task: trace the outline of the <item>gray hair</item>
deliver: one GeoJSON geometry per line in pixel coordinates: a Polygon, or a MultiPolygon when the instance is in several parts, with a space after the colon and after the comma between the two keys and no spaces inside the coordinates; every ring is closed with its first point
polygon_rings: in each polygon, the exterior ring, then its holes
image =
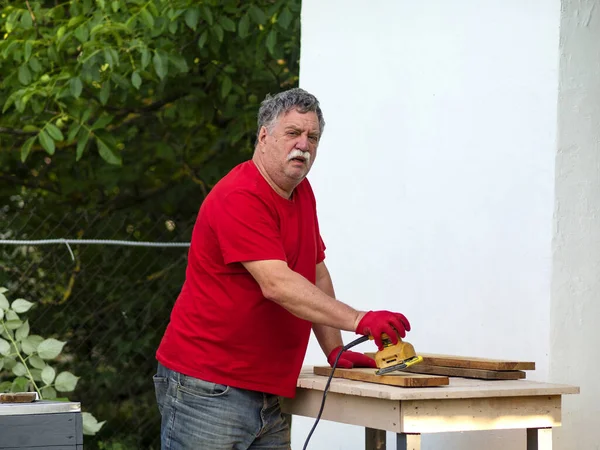
{"type": "Polygon", "coordinates": [[[325,127],[325,123],[319,102],[315,96],[300,88],[293,88],[271,96],[269,93],[262,102],[258,114],[258,120],[257,139],[263,125],[270,133],[274,125],[281,115],[286,113],[292,110],[296,110],[301,113],[315,112],[319,122],[319,131],[321,136],[325,127]]]}

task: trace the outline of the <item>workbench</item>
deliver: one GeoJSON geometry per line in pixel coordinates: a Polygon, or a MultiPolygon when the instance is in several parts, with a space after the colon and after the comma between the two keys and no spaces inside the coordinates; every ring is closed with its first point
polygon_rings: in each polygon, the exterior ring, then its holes
{"type": "Polygon", "coordinates": [[[83,433],[80,403],[76,402],[42,401],[35,401],[30,403],[0,403],[0,450],[23,450],[44,449],[53,450],[83,450],[83,433]]]}
{"type": "MultiPolygon", "coordinates": [[[[365,449],[370,450],[384,450],[386,445],[386,430],[397,433],[397,450],[419,450],[421,445],[421,435],[428,433],[453,432],[483,430],[523,429],[528,450],[550,450],[552,446],[552,429],[561,425],[561,395],[579,393],[579,387],[522,380],[484,380],[450,377],[449,385],[423,388],[405,388],[337,378],[332,379],[321,419],[365,427],[365,449]]],[[[282,400],[282,410],[286,414],[317,418],[328,377],[313,375],[313,366],[304,366],[298,380],[296,398],[282,400]]]]}

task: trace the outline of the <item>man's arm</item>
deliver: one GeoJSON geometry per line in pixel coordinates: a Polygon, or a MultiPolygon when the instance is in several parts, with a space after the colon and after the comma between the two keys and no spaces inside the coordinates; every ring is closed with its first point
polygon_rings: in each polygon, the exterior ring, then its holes
{"type": "MultiPolygon", "coordinates": [[[[333,295],[333,287],[328,273],[320,283],[330,284],[329,295],[326,286],[323,290],[310,282],[304,277],[290,269],[285,261],[277,260],[265,260],[260,261],[243,262],[244,267],[248,270],[258,283],[265,298],[277,303],[295,315],[313,323],[313,325],[330,327],[339,330],[355,331],[365,312],[356,310],[348,305],[335,299],[333,295]]],[[[316,278],[323,277],[324,264],[318,271],[316,278]]],[[[329,340],[332,336],[328,330],[321,337],[329,340]]],[[[322,339],[318,337],[320,344],[322,339]]],[[[328,341],[327,346],[331,345],[328,341]]]]}
{"type": "MultiPolygon", "coordinates": [[[[313,324],[313,330],[323,352],[327,356],[336,348],[343,345],[343,342],[340,330],[321,324],[313,324]]],[[[330,274],[324,262],[322,262],[316,265],[316,286],[326,294],[335,299],[335,294],[330,274]]]]}

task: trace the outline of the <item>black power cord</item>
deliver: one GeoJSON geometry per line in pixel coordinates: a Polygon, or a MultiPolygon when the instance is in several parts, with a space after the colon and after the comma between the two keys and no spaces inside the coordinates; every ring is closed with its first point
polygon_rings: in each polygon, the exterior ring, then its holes
{"type": "Polygon", "coordinates": [[[340,357],[344,351],[346,351],[355,346],[370,339],[369,336],[363,336],[346,345],[340,350],[336,358],[331,370],[328,380],[324,389],[323,396],[319,412],[316,418],[315,422],[304,443],[303,450],[307,450],[308,443],[319,421],[323,411],[325,403],[328,390],[335,370],[340,357]]]}

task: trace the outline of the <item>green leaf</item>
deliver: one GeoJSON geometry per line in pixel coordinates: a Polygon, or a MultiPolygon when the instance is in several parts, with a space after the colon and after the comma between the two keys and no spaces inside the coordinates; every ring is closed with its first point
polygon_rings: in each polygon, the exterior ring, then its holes
{"type": "Polygon", "coordinates": [[[31,82],[31,74],[27,65],[24,64],[19,67],[18,72],[18,79],[21,84],[25,85],[29,85],[31,82]]]}
{"type": "Polygon", "coordinates": [[[15,339],[18,341],[23,341],[29,334],[30,330],[30,326],[28,320],[24,322],[22,326],[17,329],[15,333],[15,339]]]}
{"type": "Polygon", "coordinates": [[[49,360],[56,358],[61,352],[66,342],[59,341],[53,338],[49,338],[40,343],[37,350],[38,354],[42,359],[49,360]]]}
{"type": "Polygon", "coordinates": [[[198,41],[198,46],[199,48],[203,48],[208,38],[208,30],[205,30],[201,35],[198,41]]]}
{"type": "Polygon", "coordinates": [[[196,30],[198,23],[200,15],[200,12],[198,8],[194,7],[192,8],[188,8],[185,13],[184,18],[186,25],[193,30],[196,30]]]}
{"type": "Polygon", "coordinates": [[[25,366],[25,365],[20,362],[19,362],[12,368],[12,372],[18,377],[19,377],[23,376],[27,374],[27,370],[25,366]]]}
{"type": "Polygon", "coordinates": [[[154,27],[154,18],[150,12],[145,8],[142,8],[140,12],[140,16],[142,20],[147,27],[151,29],[154,27]]]}
{"type": "Polygon", "coordinates": [[[138,71],[134,71],[131,76],[131,83],[138,91],[140,87],[142,82],[142,81],[141,77],[138,71]]]}
{"type": "Polygon", "coordinates": [[[48,365],[47,365],[42,369],[41,373],[41,377],[43,382],[47,385],[48,385],[52,384],[56,376],[56,374],[55,369],[48,365]]]}
{"type": "Polygon", "coordinates": [[[5,356],[9,355],[10,351],[10,346],[9,342],[1,338],[0,339],[0,354],[4,356],[5,356]]]}
{"type": "Polygon", "coordinates": [[[70,80],[70,91],[74,98],[79,98],[80,96],[83,88],[81,79],[79,77],[75,77],[70,80]]]}
{"type": "Polygon", "coordinates": [[[6,316],[7,320],[14,320],[12,321],[20,320],[19,316],[18,315],[14,310],[10,309],[9,308],[6,312],[6,316]]]}
{"type": "Polygon", "coordinates": [[[251,5],[249,9],[249,13],[251,17],[257,24],[264,25],[266,21],[266,17],[264,13],[260,8],[255,5],[251,5]]]}
{"type": "Polygon", "coordinates": [[[231,90],[232,86],[232,81],[230,77],[226,75],[223,78],[221,86],[221,94],[222,98],[228,97],[227,96],[231,90]]]}
{"type": "Polygon", "coordinates": [[[100,156],[107,162],[110,164],[121,166],[122,164],[122,160],[119,155],[115,154],[115,152],[101,139],[96,136],[96,140],[100,156]]]}
{"type": "Polygon", "coordinates": [[[34,56],[31,58],[28,63],[30,68],[35,72],[38,73],[42,70],[42,67],[39,61],[39,59],[34,56]]]}
{"type": "MultiPolygon", "coordinates": [[[[31,355],[36,352],[39,346],[44,340],[44,338],[38,335],[29,335],[27,338],[21,341],[21,346],[24,353],[28,355],[31,355]]],[[[38,366],[33,366],[36,367],[38,366]]]]}
{"type": "Polygon", "coordinates": [[[150,61],[151,57],[150,50],[149,52],[148,48],[143,48],[141,51],[141,68],[144,69],[147,67],[150,61]]]}
{"type": "Polygon", "coordinates": [[[46,362],[36,355],[32,355],[28,360],[29,364],[33,367],[38,369],[42,369],[42,370],[47,366],[46,362]]]}
{"type": "Polygon", "coordinates": [[[4,317],[4,310],[2,309],[0,309],[0,319],[1,321],[4,317]]]}
{"type": "MultiPolygon", "coordinates": [[[[4,365],[4,358],[0,358],[0,371],[1,371],[4,365]]],[[[0,394],[2,391],[2,390],[0,390],[0,394]]],[[[1,386],[0,388],[1,389],[1,386]]]]}
{"type": "Polygon", "coordinates": [[[70,392],[74,390],[80,377],[77,377],[68,371],[60,372],[56,378],[55,385],[55,389],[60,392],[70,392]]]}
{"type": "Polygon", "coordinates": [[[29,379],[25,377],[21,376],[16,376],[18,377],[13,380],[11,387],[11,391],[14,392],[23,392],[27,391],[27,386],[29,383],[29,379]]]}
{"type": "Polygon", "coordinates": [[[29,60],[31,56],[33,45],[31,41],[29,40],[27,41],[26,42],[24,48],[24,57],[25,61],[29,61],[29,60]]]}
{"type": "Polygon", "coordinates": [[[219,42],[223,42],[224,34],[223,28],[219,25],[215,25],[212,29],[212,30],[217,38],[217,39],[219,42]]]}
{"type": "Polygon", "coordinates": [[[99,118],[96,121],[92,126],[91,129],[92,131],[105,128],[107,125],[111,123],[114,117],[115,116],[109,115],[104,115],[99,118]]]}
{"type": "Polygon", "coordinates": [[[275,47],[277,39],[277,34],[276,30],[272,29],[267,36],[266,41],[266,45],[271,55],[273,55],[275,50],[275,47]]]}
{"type": "Polygon", "coordinates": [[[39,134],[38,136],[40,143],[45,150],[46,150],[48,154],[53,155],[55,151],[55,143],[53,139],[47,134],[45,130],[42,130],[39,134]]]}
{"type": "Polygon", "coordinates": [[[37,136],[34,136],[27,139],[21,148],[21,162],[25,162],[31,150],[31,149],[37,138],[37,136]]]}
{"type": "Polygon", "coordinates": [[[5,381],[0,383],[0,393],[8,392],[12,384],[13,383],[9,381],[5,381]]]}
{"type": "Polygon", "coordinates": [[[110,95],[110,83],[107,79],[102,84],[102,86],[98,95],[99,100],[100,100],[103,105],[107,105],[106,104],[110,95]]]}
{"type": "Polygon", "coordinates": [[[153,63],[156,73],[161,80],[165,78],[168,72],[168,60],[161,51],[156,51],[153,58],[153,63]]]}
{"type": "Polygon", "coordinates": [[[106,421],[98,422],[94,416],[88,412],[81,412],[82,416],[83,434],[88,435],[93,435],[97,433],[102,427],[106,421]]]}
{"type": "Polygon", "coordinates": [[[45,126],[45,129],[52,138],[56,141],[63,141],[64,137],[62,133],[58,127],[52,123],[48,122],[45,126]]]}
{"type": "Polygon", "coordinates": [[[82,156],[86,146],[89,139],[90,133],[86,130],[82,128],[82,133],[78,140],[76,151],[76,161],[80,160],[82,156]]]}
{"type": "Polygon", "coordinates": [[[74,121],[70,127],[67,138],[67,141],[73,141],[80,130],[81,128],[81,124],[74,121]]]}
{"type": "Polygon", "coordinates": [[[227,31],[231,32],[235,32],[236,29],[235,22],[228,17],[224,16],[219,17],[219,23],[224,30],[227,31]]]}
{"type": "Polygon", "coordinates": [[[180,72],[185,73],[189,71],[189,68],[185,59],[182,55],[176,54],[169,54],[169,60],[180,72]]]}
{"type": "Polygon", "coordinates": [[[73,34],[82,44],[87,42],[89,38],[89,33],[88,29],[87,24],[83,24],[76,29],[73,34]]]}
{"type": "Polygon", "coordinates": [[[202,12],[202,16],[208,24],[208,25],[212,26],[214,22],[213,15],[211,10],[208,6],[204,5],[203,4],[201,14],[202,12]]]}
{"type": "Polygon", "coordinates": [[[42,378],[41,373],[42,371],[38,369],[32,368],[30,368],[31,377],[32,377],[34,381],[43,381],[42,378]]]}
{"type": "MultiPolygon", "coordinates": [[[[3,293],[8,292],[8,289],[4,287],[0,287],[0,294],[5,294],[3,293]]],[[[24,128],[25,130],[25,127],[24,128]]]]}
{"type": "Polygon", "coordinates": [[[280,26],[286,29],[288,28],[293,19],[293,16],[291,12],[287,6],[282,9],[282,10],[277,20],[280,26]]]}
{"type": "Polygon", "coordinates": [[[244,15],[241,19],[238,25],[238,32],[239,36],[243,39],[247,37],[248,36],[249,26],[250,24],[248,15],[244,15]]]}
{"type": "Polygon", "coordinates": [[[17,319],[11,319],[13,320],[8,320],[4,322],[4,325],[10,330],[15,330],[22,326],[23,322],[21,320],[17,319]]]}
{"type": "Polygon", "coordinates": [[[0,309],[7,310],[10,308],[10,305],[8,301],[4,295],[4,293],[0,293],[0,309]]]}
{"type": "Polygon", "coordinates": [[[21,25],[22,25],[24,29],[29,29],[33,26],[33,21],[31,15],[28,11],[23,11],[23,13],[21,17],[21,25]]]}
{"type": "Polygon", "coordinates": [[[49,400],[56,399],[57,395],[56,390],[52,387],[48,386],[41,388],[41,395],[42,399],[49,400]]]}

